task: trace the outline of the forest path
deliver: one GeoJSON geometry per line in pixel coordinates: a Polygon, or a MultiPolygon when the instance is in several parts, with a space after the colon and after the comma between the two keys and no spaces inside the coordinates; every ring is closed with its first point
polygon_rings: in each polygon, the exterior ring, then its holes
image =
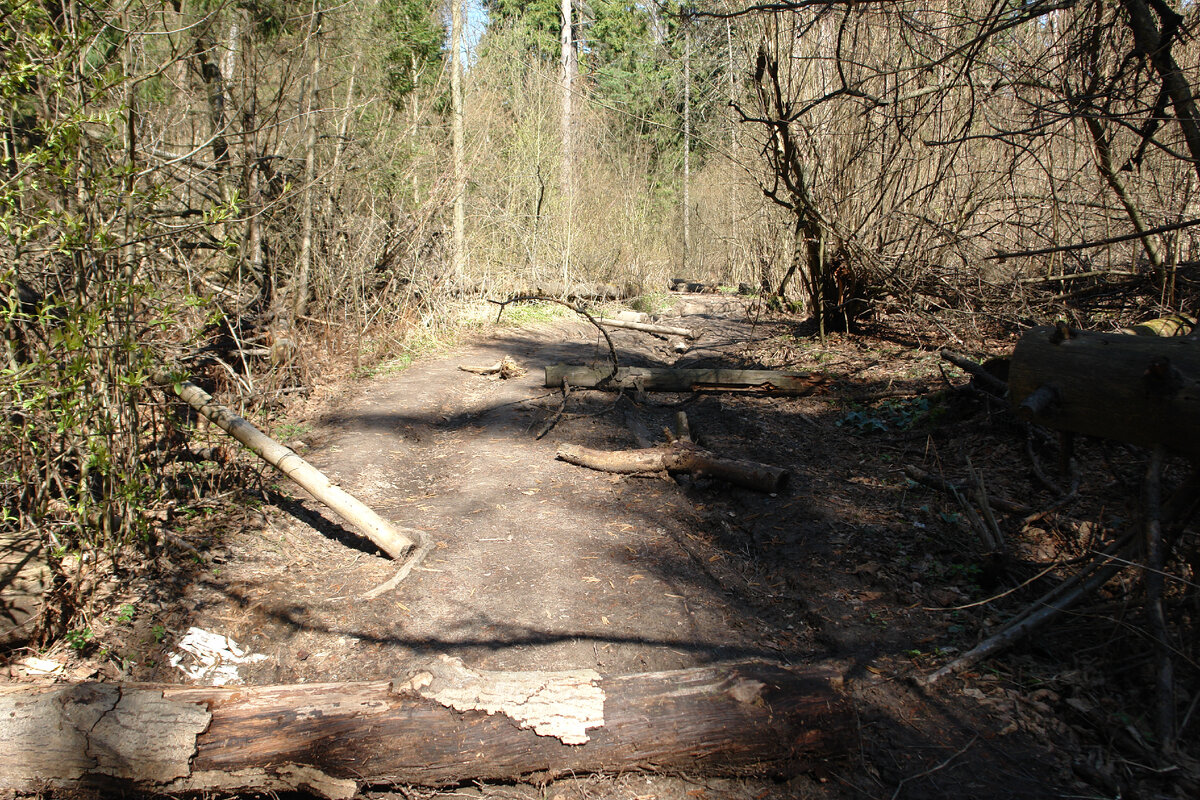
{"type": "MultiPolygon", "coordinates": [[[[861,725],[861,751],[820,779],[808,775],[789,783],[691,781],[660,776],[584,777],[535,786],[460,788],[446,795],[532,798],[891,797],[902,781],[908,796],[1053,797],[1064,770],[1038,741],[1017,732],[1008,690],[996,685],[995,697],[946,685],[934,693],[914,688],[903,677],[940,645],[961,646],[965,627],[924,607],[962,603],[971,587],[956,523],[924,495],[915,498],[898,467],[931,457],[925,437],[897,433],[929,409],[924,397],[940,381],[935,353],[894,342],[849,337],[824,344],[797,335],[793,321],[757,322],[740,299],[705,296],[679,299],[684,324],[704,330],[690,351],[677,355],[672,342],[625,330],[611,332],[623,365],[729,366],[824,371],[831,379],[821,393],[799,398],[728,394],[654,394],[637,400],[637,413],[650,431],[660,431],[683,408],[700,443],[717,453],[788,468],[792,479],[776,497],[706,479],[612,476],[555,460],[560,442],[613,450],[635,446],[622,405],[611,392],[573,391],[557,424],[537,438],[562,404],[561,392],[542,387],[544,364],[604,362],[608,350],[594,328],[575,318],[519,327],[495,326],[455,349],[419,359],[399,373],[377,375],[349,387],[292,432],[292,443],[314,464],[385,517],[426,532],[436,547],[398,588],[369,601],[363,595],[392,576],[398,566],[334,520],[333,515],[279,479],[261,524],[229,530],[207,548],[208,566],[180,577],[180,603],[160,614],[174,638],[193,625],[227,635],[267,659],[240,667],[243,680],[255,684],[390,679],[431,654],[457,655],[470,666],[492,669],[597,669],[602,675],[671,669],[738,657],[830,666],[843,672],[861,725]],[[496,381],[458,368],[493,364],[506,355],[527,371],[518,377],[496,381]],[[885,408],[865,396],[902,398],[885,408]]],[[[973,417],[978,407],[949,405],[938,413],[973,417]]],[[[139,679],[172,679],[173,672],[161,663],[139,679]]]]}
{"type": "MultiPolygon", "coordinates": [[[[304,499],[288,505],[294,516],[273,518],[261,556],[244,549],[238,562],[251,571],[228,588],[248,614],[231,636],[273,657],[253,680],[363,678],[394,674],[413,658],[437,652],[458,655],[472,665],[495,669],[557,669],[591,667],[605,673],[668,669],[735,657],[777,657],[796,631],[747,613],[720,583],[714,564],[728,556],[713,546],[712,515],[678,483],[660,478],[611,476],[556,461],[555,450],[564,441],[611,450],[635,446],[613,393],[572,391],[562,417],[544,437],[536,438],[562,405],[562,392],[542,388],[545,363],[591,363],[607,358],[607,349],[589,324],[566,319],[521,329],[497,328],[490,335],[350,391],[301,438],[311,447],[305,457],[385,517],[423,531],[436,545],[428,557],[397,589],[369,602],[362,595],[389,577],[396,567],[340,528],[320,506],[304,499]],[[459,365],[490,365],[508,355],[526,371],[518,377],[498,380],[461,371],[459,365]],[[294,653],[321,654],[320,660],[294,658],[294,653]]],[[[640,333],[613,331],[623,364],[664,364],[676,358],[667,343],[640,333]]],[[[718,316],[688,361],[747,340],[751,325],[743,316],[718,316]]],[[[641,412],[652,431],[668,420],[673,408],[645,403],[641,412]]],[[[743,441],[730,456],[753,456],[754,441],[743,441]]],[[[744,491],[713,484],[705,490],[721,497],[744,491]]],[[[710,302],[726,307],[738,302],[714,297],[710,302]]]]}

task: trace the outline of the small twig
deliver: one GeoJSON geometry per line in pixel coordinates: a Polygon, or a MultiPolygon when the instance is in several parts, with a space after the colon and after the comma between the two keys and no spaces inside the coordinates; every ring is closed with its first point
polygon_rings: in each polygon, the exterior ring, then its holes
{"type": "MultiPolygon", "coordinates": [[[[961,487],[938,476],[933,475],[913,465],[905,465],[903,471],[906,477],[915,482],[948,494],[953,495],[953,491],[962,491],[961,487]]],[[[1003,511],[1013,514],[1029,514],[1032,510],[1029,506],[998,496],[994,496],[989,499],[993,505],[1003,511]]]]}
{"type": "Polygon", "coordinates": [[[981,474],[975,470],[969,456],[966,457],[966,465],[969,475],[974,485],[974,493],[976,500],[981,506],[984,521],[986,522],[994,541],[995,550],[999,552],[1005,550],[1005,539],[992,511],[983,479],[981,474]]]}
{"type": "Polygon", "coordinates": [[[1005,597],[1021,589],[1039,579],[1062,565],[1056,561],[1023,582],[1009,589],[981,600],[966,604],[946,607],[923,607],[923,610],[939,612],[964,610],[989,604],[1005,597]]]}
{"type": "Polygon", "coordinates": [[[535,440],[539,440],[549,433],[560,420],[561,420],[570,394],[571,388],[567,380],[564,378],[562,384],[562,399],[556,412],[541,430],[535,435],[535,440]]]}
{"type": "Polygon", "coordinates": [[[396,588],[425,558],[435,545],[431,536],[423,535],[417,549],[407,557],[404,563],[395,575],[387,581],[362,595],[363,599],[373,599],[396,588]]]}
{"type": "Polygon", "coordinates": [[[1142,579],[1146,594],[1147,615],[1157,663],[1155,687],[1156,709],[1156,736],[1163,755],[1173,748],[1175,732],[1174,680],[1167,626],[1163,606],[1164,580],[1162,574],[1166,559],[1161,527],[1161,477],[1165,453],[1164,445],[1159,444],[1154,447],[1148,460],[1146,475],[1143,486],[1143,497],[1147,563],[1142,579]]]}
{"type": "Polygon", "coordinates": [[[902,779],[896,788],[890,800],[897,800],[905,784],[928,776],[948,766],[956,759],[967,751],[975,742],[980,737],[977,734],[961,748],[943,761],[931,768],[915,775],[902,779]]]}

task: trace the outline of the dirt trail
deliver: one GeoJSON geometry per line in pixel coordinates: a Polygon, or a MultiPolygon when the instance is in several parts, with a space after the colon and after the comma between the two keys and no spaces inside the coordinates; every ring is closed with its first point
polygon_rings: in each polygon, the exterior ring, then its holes
{"type": "MultiPolygon", "coordinates": [[[[608,353],[593,327],[572,318],[525,328],[497,328],[455,351],[420,360],[399,373],[364,381],[345,393],[292,442],[307,458],[386,517],[426,532],[437,546],[399,588],[371,601],[361,596],[393,575],[396,566],[291,487],[280,485],[261,527],[229,531],[206,552],[211,560],[158,615],[175,638],[191,624],[223,633],[269,659],[242,669],[251,683],[380,679],[393,676],[428,654],[456,654],[473,666],[494,669],[593,668],[604,674],[676,668],[739,656],[831,665],[845,672],[861,725],[862,750],[824,776],[773,784],[636,776],[556,781],[552,787],[482,787],[453,794],[525,797],[889,797],[902,785],[907,796],[1053,797],[1064,766],[1037,741],[1019,732],[995,698],[946,686],[930,696],[902,678],[914,666],[905,656],[956,641],[949,622],[920,608],[961,599],[961,579],[937,560],[922,532],[938,523],[897,472],[901,457],[920,461],[921,438],[871,439],[855,428],[846,389],[922,394],[936,374],[936,356],[901,346],[808,347],[782,323],[756,325],[738,299],[697,297],[685,300],[686,324],[705,329],[694,348],[678,355],[669,342],[630,331],[611,331],[626,365],[733,366],[825,370],[832,378],[827,393],[801,398],[659,395],[638,399],[637,413],[650,431],[660,431],[682,407],[700,441],[715,452],[790,468],[792,482],[777,496],[762,495],[704,479],[610,476],[555,460],[561,441],[609,449],[635,446],[624,414],[609,392],[573,391],[556,426],[537,439],[561,405],[562,393],[542,388],[544,364],[601,362],[608,353]],[[457,368],[492,364],[507,355],[528,371],[516,378],[495,381],[457,368]],[[920,584],[937,574],[940,587],[931,598],[920,584]]],[[[179,679],[161,662],[134,670],[138,679],[179,679]]]]}
{"type": "MultiPolygon", "coordinates": [[[[555,460],[557,445],[565,440],[608,449],[635,446],[610,393],[573,392],[562,417],[544,438],[536,438],[561,407],[562,393],[542,388],[542,365],[556,362],[587,363],[607,357],[591,326],[567,320],[523,330],[501,329],[494,336],[365,385],[347,396],[302,439],[310,448],[307,458],[386,517],[424,531],[437,544],[427,559],[398,589],[370,602],[361,594],[391,576],[393,563],[335,543],[300,522],[272,521],[278,546],[256,558],[244,549],[238,561],[252,557],[258,567],[233,590],[251,616],[239,629],[247,645],[275,657],[254,680],[329,679],[328,660],[353,660],[356,676],[395,674],[410,659],[432,653],[451,653],[486,668],[541,669],[592,667],[609,673],[673,668],[738,656],[779,657],[776,631],[735,609],[705,560],[715,556],[697,534],[710,522],[676,482],[658,478],[608,476],[555,460]],[[464,372],[458,365],[486,365],[509,355],[527,371],[516,379],[496,380],[464,372]],[[320,664],[294,658],[296,652],[323,654],[320,664]],[[280,574],[264,585],[257,569],[273,570],[280,574]],[[302,569],[303,581],[288,579],[302,569]]],[[[626,363],[666,363],[668,348],[647,349],[645,334],[613,332],[626,363]]],[[[373,548],[337,527],[317,504],[298,500],[289,510],[368,552],[373,548]]],[[[725,321],[726,337],[708,336],[708,351],[741,339],[741,324],[725,321]]],[[[654,430],[671,415],[670,409],[645,408],[645,421],[654,430]]],[[[739,458],[754,455],[753,440],[726,451],[739,458]]],[[[717,498],[732,490],[715,485],[707,488],[717,498]]]]}

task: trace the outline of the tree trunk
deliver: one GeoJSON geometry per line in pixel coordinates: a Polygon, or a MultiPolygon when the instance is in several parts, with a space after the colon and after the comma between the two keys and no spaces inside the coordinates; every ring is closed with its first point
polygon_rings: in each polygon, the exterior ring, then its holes
{"type": "Polygon", "coordinates": [[[1200,340],[1185,337],[1167,338],[1094,333],[1041,326],[1030,330],[1019,340],[1012,357],[1009,374],[1009,401],[1019,415],[1048,427],[1150,446],[1160,444],[1184,454],[1200,455],[1200,340]]]}
{"type": "Polygon", "coordinates": [[[560,37],[561,57],[561,99],[562,103],[560,123],[562,156],[561,177],[565,234],[565,245],[563,249],[561,276],[564,284],[570,282],[570,266],[572,247],[574,212],[574,187],[573,93],[576,67],[574,45],[572,0],[561,0],[561,33],[560,37]]]}
{"type": "Polygon", "coordinates": [[[536,773],[540,779],[567,774],[653,770],[710,774],[790,777],[822,760],[844,757],[856,747],[854,720],[848,704],[832,689],[838,681],[826,671],[794,671],[766,663],[750,662],[603,678],[592,670],[546,673],[477,672],[444,655],[392,681],[225,688],[100,684],[0,687],[0,788],[21,791],[79,787],[132,788],[161,792],[309,791],[328,798],[349,798],[364,784],[446,785],[475,780],[516,780],[536,773]]]}
{"type": "Polygon", "coordinates": [[[314,49],[311,66],[309,90],[306,95],[305,167],[301,226],[302,230],[296,277],[293,286],[293,318],[303,317],[306,313],[310,289],[310,276],[313,257],[314,202],[316,175],[317,111],[319,107],[319,78],[321,66],[320,17],[319,12],[315,17],[310,35],[314,49]]]}
{"type": "Polygon", "coordinates": [[[452,141],[455,188],[453,234],[454,238],[453,265],[454,282],[461,283],[465,277],[465,205],[466,177],[464,131],[463,127],[462,62],[463,27],[462,0],[451,0],[452,21],[451,52],[452,141]]]}
{"type": "Polygon", "coordinates": [[[682,261],[683,273],[688,274],[690,267],[691,243],[690,212],[690,179],[691,99],[691,73],[690,69],[691,53],[691,27],[689,21],[684,21],[684,42],[683,75],[684,86],[683,109],[683,174],[682,197],[683,245],[682,261]]]}
{"type": "Polygon", "coordinates": [[[750,391],[801,396],[810,394],[825,382],[824,376],[814,373],[792,373],[764,370],[658,368],[636,367],[621,367],[613,375],[610,369],[560,364],[545,367],[545,387],[550,388],[561,387],[564,379],[574,388],[596,388],[616,390],[628,388],[675,392],[687,392],[701,390],[730,391],[750,391]]]}
{"type": "Polygon", "coordinates": [[[721,458],[690,443],[677,442],[667,446],[623,451],[601,451],[577,445],[565,444],[560,446],[556,457],[567,462],[599,471],[621,474],[654,473],[663,471],[715,477],[743,487],[762,492],[777,492],[786,486],[789,475],[788,470],[755,462],[721,458]]]}
{"type": "Polygon", "coordinates": [[[1121,0],[1128,15],[1128,23],[1133,34],[1136,47],[1142,56],[1149,59],[1160,76],[1162,87],[1170,98],[1196,172],[1200,177],[1200,117],[1192,88],[1171,52],[1172,44],[1186,29],[1181,16],[1164,3],[1155,5],[1163,24],[1161,31],[1146,0],[1121,0]]]}

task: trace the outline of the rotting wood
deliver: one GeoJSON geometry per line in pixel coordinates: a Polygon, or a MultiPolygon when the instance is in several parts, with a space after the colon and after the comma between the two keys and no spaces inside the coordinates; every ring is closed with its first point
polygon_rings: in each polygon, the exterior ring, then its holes
{"type": "Polygon", "coordinates": [[[556,457],[569,463],[600,471],[619,474],[630,474],[667,472],[716,477],[742,487],[769,493],[780,491],[787,483],[790,474],[787,470],[755,462],[721,458],[683,439],[664,446],[635,450],[613,451],[601,451],[577,445],[561,444],[556,457]]]}
{"type": "Polygon", "coordinates": [[[667,336],[679,336],[689,339],[696,339],[700,335],[696,331],[685,328],[608,318],[598,318],[598,322],[605,326],[667,336]]]}
{"type": "Polygon", "coordinates": [[[761,662],[708,665],[675,671],[604,677],[592,671],[505,673],[477,671],[443,655],[391,681],[224,688],[199,688],[138,684],[11,685],[0,687],[0,788],[24,792],[87,787],[178,793],[303,791],[341,800],[352,797],[363,784],[449,785],[475,780],[515,780],[534,774],[544,778],[567,774],[640,770],[713,775],[793,776],[826,760],[846,757],[857,747],[850,705],[835,691],[841,680],[825,669],[794,670],[761,662]]]}
{"type": "Polygon", "coordinates": [[[552,388],[560,386],[565,378],[574,388],[593,388],[614,390],[636,388],[647,391],[687,392],[694,391],[746,391],[799,396],[811,394],[825,383],[825,376],[815,373],[793,373],[765,370],[628,367],[622,367],[613,372],[609,369],[576,365],[554,364],[545,367],[545,387],[552,388]]]}
{"type": "Polygon", "coordinates": [[[1062,327],[1035,327],[1021,337],[1011,359],[1008,393],[1013,410],[1028,420],[1047,427],[1149,446],[1161,443],[1171,450],[1192,455],[1200,454],[1200,340],[1183,337],[1166,338],[1085,332],[1062,327]],[[1038,402],[1053,392],[1054,402],[1038,402]]]}
{"type": "Polygon", "coordinates": [[[420,531],[396,526],[334,484],[322,473],[289,448],[279,443],[227,408],[219,404],[204,390],[189,381],[174,382],[168,373],[160,372],[154,375],[154,381],[170,388],[194,409],[295,482],[354,526],[385,553],[399,561],[423,538],[420,531]]]}

